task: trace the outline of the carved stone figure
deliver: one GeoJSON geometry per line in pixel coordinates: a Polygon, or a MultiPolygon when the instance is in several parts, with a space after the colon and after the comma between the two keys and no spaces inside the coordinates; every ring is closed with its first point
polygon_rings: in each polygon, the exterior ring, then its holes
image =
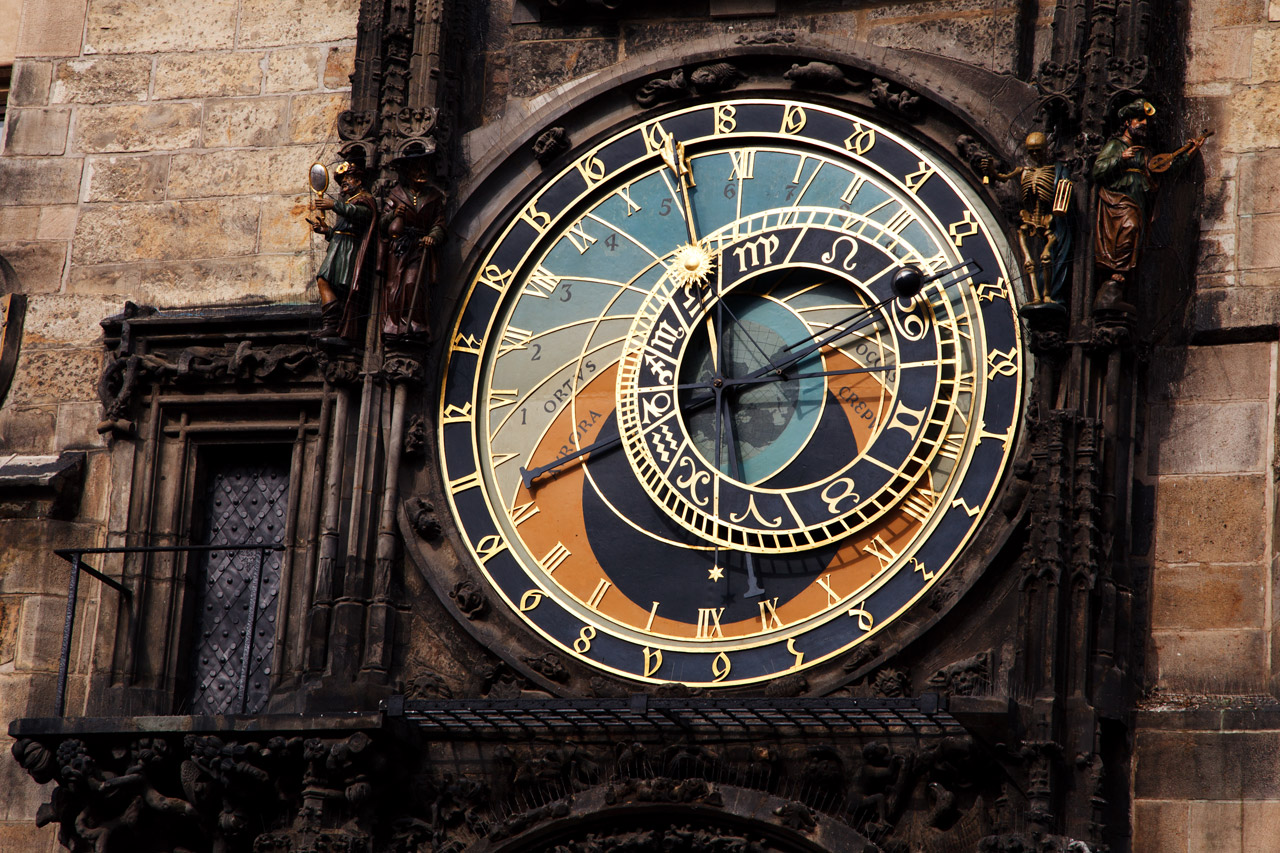
{"type": "Polygon", "coordinates": [[[353,163],[343,162],[334,170],[344,200],[336,200],[323,196],[314,200],[314,208],[320,211],[334,210],[337,215],[337,222],[330,227],[322,216],[308,220],[313,231],[324,236],[329,242],[328,251],[316,275],[322,306],[321,324],[316,333],[316,337],[327,338],[340,336],[348,340],[358,340],[363,332],[359,309],[373,264],[368,263],[373,225],[377,217],[377,203],[365,187],[363,171],[353,163]]]}
{"type": "Polygon", "coordinates": [[[862,85],[846,77],[841,69],[833,64],[817,61],[813,61],[804,65],[794,64],[783,76],[794,86],[826,91],[838,92],[858,88],[862,85]]]}
{"type": "Polygon", "coordinates": [[[533,145],[534,158],[544,167],[562,153],[570,148],[569,136],[565,128],[557,126],[549,129],[538,136],[533,145]]]}
{"type": "Polygon", "coordinates": [[[384,201],[381,219],[383,238],[379,265],[386,277],[383,298],[382,332],[385,337],[393,338],[425,335],[427,331],[429,291],[438,276],[438,247],[445,239],[445,194],[431,181],[431,153],[419,149],[417,153],[399,158],[393,163],[400,177],[384,201]]]}
{"type": "Polygon", "coordinates": [[[677,69],[668,77],[660,77],[654,78],[645,83],[635,94],[635,100],[641,107],[649,107],[661,101],[679,97],[687,93],[687,84],[683,69],[677,69]]]}
{"type": "Polygon", "coordinates": [[[897,114],[910,121],[916,121],[922,117],[922,102],[919,96],[906,89],[893,87],[889,82],[879,78],[873,78],[870,93],[871,100],[877,107],[897,114]]]}
{"type": "Polygon", "coordinates": [[[1030,304],[1061,303],[1066,285],[1071,245],[1071,235],[1068,218],[1072,186],[1065,163],[1049,162],[1047,139],[1042,132],[1031,132],[1023,142],[1030,162],[1003,173],[997,172],[990,176],[999,181],[1017,180],[1021,202],[1021,223],[1018,230],[1018,243],[1021,251],[1023,272],[1032,294],[1030,304]]]}
{"type": "Polygon", "coordinates": [[[1124,289],[1138,263],[1158,184],[1155,176],[1162,173],[1178,174],[1203,144],[1209,133],[1192,140],[1171,154],[1151,154],[1144,144],[1148,135],[1148,123],[1156,108],[1146,100],[1138,99],[1121,108],[1118,115],[1122,123],[1120,133],[1105,144],[1097,156],[1092,171],[1092,177],[1098,188],[1096,229],[1094,245],[1096,265],[1110,278],[1099,290],[1096,305],[1102,307],[1130,308],[1121,301],[1124,289]]]}
{"type": "Polygon", "coordinates": [[[719,62],[699,67],[689,75],[689,84],[695,93],[702,95],[730,90],[746,79],[746,75],[733,64],[725,62],[719,62]]]}

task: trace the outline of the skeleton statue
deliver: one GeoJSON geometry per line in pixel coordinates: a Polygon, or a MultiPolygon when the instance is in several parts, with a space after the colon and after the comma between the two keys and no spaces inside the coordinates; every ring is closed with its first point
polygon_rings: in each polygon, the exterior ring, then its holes
{"type": "MultiPolygon", "coordinates": [[[[1045,134],[1033,131],[1026,137],[1024,145],[1030,162],[1005,173],[995,172],[990,175],[999,181],[1018,180],[1022,206],[1018,238],[1024,274],[1032,293],[1031,304],[1060,303],[1063,294],[1070,250],[1070,235],[1068,216],[1072,187],[1064,164],[1048,162],[1047,140],[1045,134]]],[[[990,161],[984,158],[983,171],[990,171],[990,161]]]]}

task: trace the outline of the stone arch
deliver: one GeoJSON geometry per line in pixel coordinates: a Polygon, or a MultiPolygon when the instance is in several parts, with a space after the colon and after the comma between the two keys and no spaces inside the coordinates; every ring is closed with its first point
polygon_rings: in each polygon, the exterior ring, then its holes
{"type": "Polygon", "coordinates": [[[653,794],[638,786],[626,794],[611,783],[577,793],[554,809],[542,808],[552,816],[541,819],[533,811],[514,815],[505,824],[519,831],[493,833],[468,848],[468,853],[519,853],[554,850],[558,845],[571,851],[620,849],[633,853],[691,853],[739,848],[745,853],[824,853],[828,851],[855,851],[861,853],[872,841],[838,818],[763,791],[720,784],[708,786],[703,795],[679,802],[644,800],[653,794]]]}

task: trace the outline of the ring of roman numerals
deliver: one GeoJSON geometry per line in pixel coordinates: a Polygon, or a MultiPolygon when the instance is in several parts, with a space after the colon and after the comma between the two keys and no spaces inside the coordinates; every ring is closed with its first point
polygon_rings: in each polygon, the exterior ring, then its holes
{"type": "MultiPolygon", "coordinates": [[[[643,682],[719,686],[744,685],[838,660],[857,644],[897,625],[911,633],[922,620],[899,620],[947,576],[986,518],[1015,449],[1027,374],[1008,264],[1012,254],[983,206],[983,194],[934,152],[861,114],[789,97],[754,97],[681,105],[605,134],[572,154],[572,162],[520,193],[474,258],[439,375],[438,464],[467,565],[483,576],[493,600],[560,653],[599,670],[643,682]],[[818,339],[842,317],[880,303],[866,337],[832,341],[791,367],[803,376],[729,395],[741,418],[733,427],[756,455],[714,464],[708,437],[704,377],[711,352],[708,312],[730,305],[759,344],[766,329],[780,346],[818,339]],[[891,276],[906,263],[934,273],[963,260],[983,269],[981,276],[931,284],[910,303],[891,299],[891,276]],[[709,275],[683,291],[668,271],[691,240],[715,258],[709,275]],[[793,416],[784,428],[756,431],[755,412],[768,409],[793,416]],[[823,421],[793,402],[816,400],[821,392],[823,421]],[[660,427],[679,448],[693,438],[698,452],[675,456],[660,427]],[[837,375],[842,371],[889,366],[894,370],[837,375]],[[751,570],[764,594],[750,591],[751,570]],[[522,474],[550,466],[530,482],[522,474]]],[[[732,379],[752,378],[737,349],[720,372],[732,379]]]]}
{"type": "MultiPolygon", "coordinates": [[[[719,295],[709,297],[700,284],[678,285],[671,276],[658,284],[641,305],[625,342],[618,372],[617,403],[619,430],[631,467],[649,495],[685,528],[718,545],[758,553],[783,553],[833,543],[880,517],[916,486],[941,448],[959,401],[959,358],[955,306],[936,283],[912,300],[892,299],[889,274],[864,284],[846,272],[854,255],[875,255],[876,242],[850,235],[857,218],[789,211],[734,229],[719,240],[722,269],[719,295]],[[678,389],[690,344],[715,309],[715,303],[762,275],[805,265],[826,276],[844,279],[850,288],[850,307],[867,306],[867,314],[849,325],[855,331],[880,325],[894,340],[883,370],[871,373],[890,391],[890,401],[876,423],[870,444],[850,451],[842,466],[806,483],[778,487],[742,482],[711,464],[697,448],[678,389]]],[[[838,345],[837,330],[819,328],[813,335],[838,345]]],[[[745,380],[788,381],[759,369],[745,380]]],[[[822,405],[839,402],[824,393],[822,405]]]]}

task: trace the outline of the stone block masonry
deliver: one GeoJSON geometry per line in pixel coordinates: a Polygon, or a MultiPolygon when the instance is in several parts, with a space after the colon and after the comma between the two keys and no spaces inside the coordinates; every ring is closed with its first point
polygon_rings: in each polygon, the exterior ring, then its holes
{"type": "MultiPolygon", "coordinates": [[[[0,403],[0,454],[86,451],[89,475],[78,517],[72,521],[8,520],[0,534],[0,696],[4,720],[48,713],[65,605],[66,568],[52,553],[53,547],[105,545],[110,484],[121,480],[120,459],[96,429],[102,413],[95,389],[102,362],[100,319],[119,312],[125,300],[164,306],[306,301],[324,241],[307,228],[306,167],[336,160],[336,115],[346,107],[354,58],[357,0],[214,0],[196,5],[176,0],[18,0],[22,8],[5,145],[0,161],[0,254],[16,273],[4,284],[31,297],[13,390],[0,403]]],[[[60,850],[53,827],[36,828],[33,817],[47,795],[8,759],[9,738],[0,736],[0,851],[60,850]]],[[[81,610],[85,631],[94,623],[97,593],[87,587],[81,610]]],[[[83,687],[73,676],[72,702],[84,703],[83,687]]]]}

